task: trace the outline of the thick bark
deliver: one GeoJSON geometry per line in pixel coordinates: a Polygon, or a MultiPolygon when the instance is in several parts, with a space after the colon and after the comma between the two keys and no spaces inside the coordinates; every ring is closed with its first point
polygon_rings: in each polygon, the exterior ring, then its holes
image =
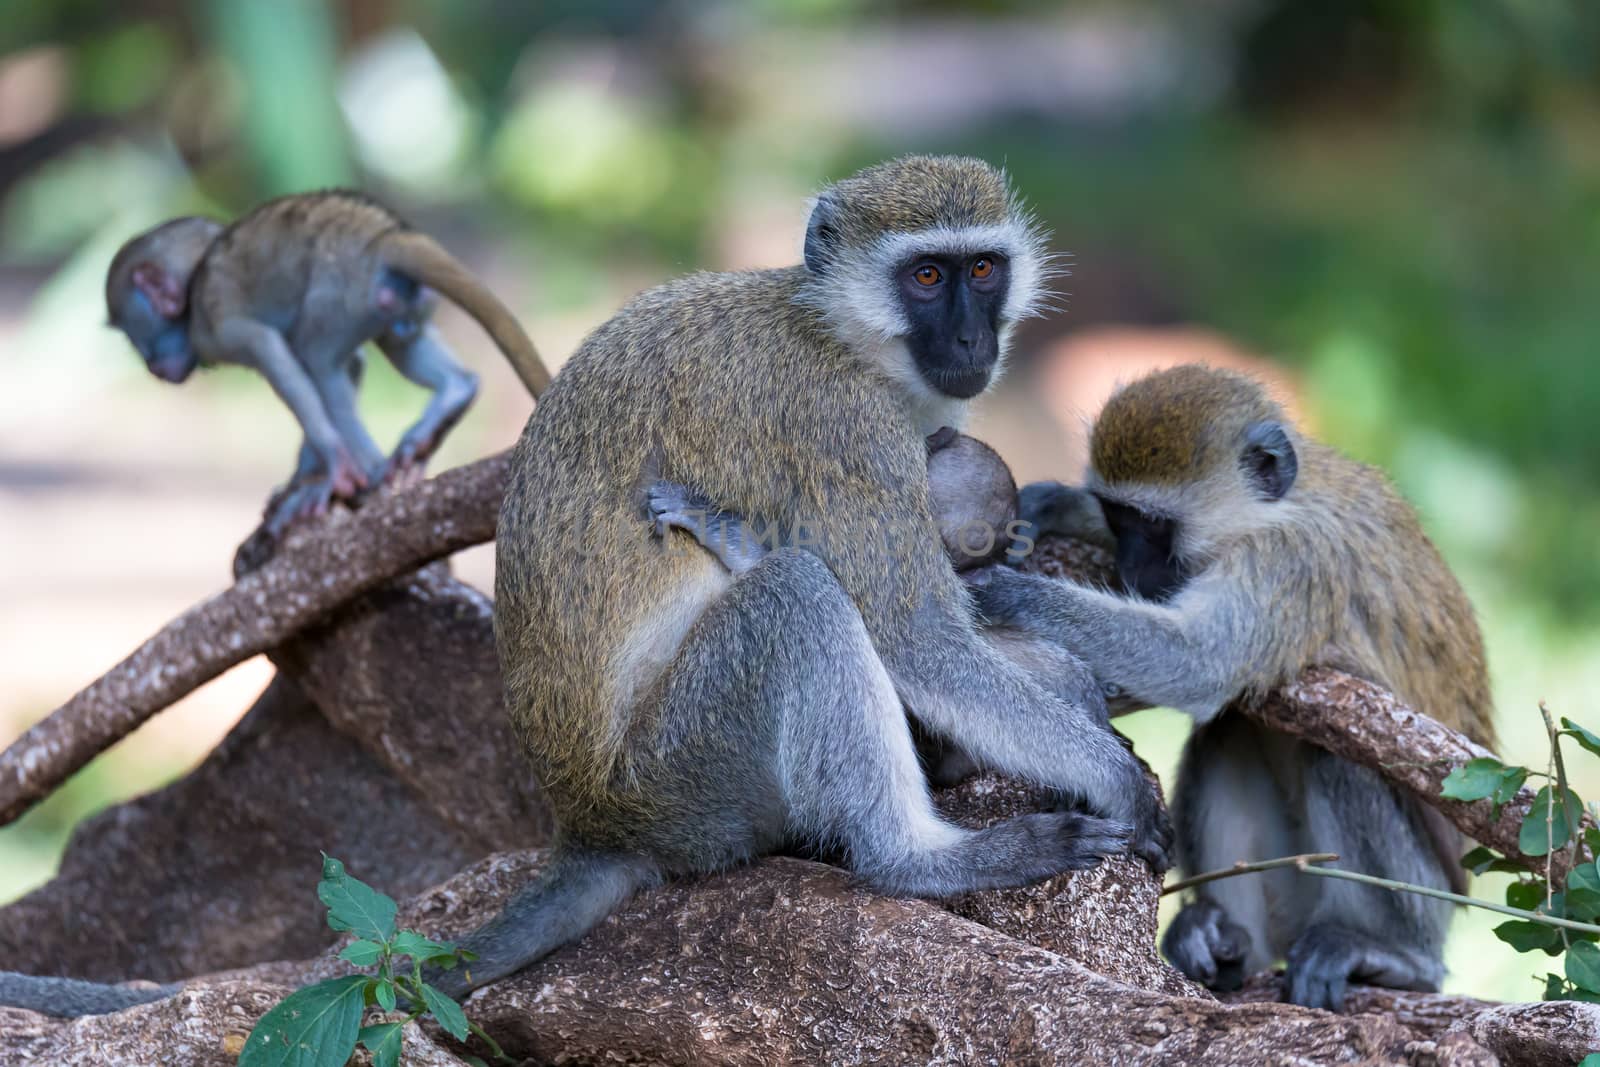
{"type": "Polygon", "coordinates": [[[277,646],[357,596],[429,562],[492,538],[510,462],[504,454],[444,473],[412,489],[375,498],[354,513],[334,512],[328,520],[295,535],[271,560],[238,579],[232,587],[177,617],[118,665],[29,730],[0,755],[0,826],[12,821],[85,764],[158,711],[240,662],[277,646]]]}
{"type": "MultiPolygon", "coordinates": [[[[1144,989],[925,902],[885,898],[860,890],[838,869],[799,860],[773,859],[724,875],[678,882],[640,895],[579,942],[468,999],[465,1009],[515,1056],[562,1063],[775,1064],[1404,1064],[1420,1067],[1572,1064],[1600,1040],[1600,1008],[1582,1004],[1484,1005],[1460,998],[1356,990],[1356,1014],[1343,1016],[1271,1002],[1226,1003],[1144,989]]],[[[7,1062],[158,1062],[180,1064],[223,1064],[256,1019],[288,987],[350,971],[331,951],[299,963],[276,963],[195,980],[178,997],[100,1020],[67,1023],[0,1010],[0,1060],[7,1062]]],[[[402,907],[400,923],[438,936],[453,936],[476,926],[528,880],[542,859],[538,853],[506,853],[488,859],[402,907]]],[[[1134,935],[1127,925],[1102,932],[1134,935]]]]}
{"type": "Polygon", "coordinates": [[[481,594],[449,578],[440,564],[368,594],[273,653],[281,673],[247,716],[199,767],[177,783],[86,820],[74,834],[55,880],[0,910],[0,954],[7,969],[108,980],[177,978],[263,960],[305,957],[333,939],[309,891],[319,869],[318,849],[339,857],[363,877],[397,895],[415,894],[492,851],[547,844],[554,826],[512,736],[504,713],[488,603],[481,594]]]}

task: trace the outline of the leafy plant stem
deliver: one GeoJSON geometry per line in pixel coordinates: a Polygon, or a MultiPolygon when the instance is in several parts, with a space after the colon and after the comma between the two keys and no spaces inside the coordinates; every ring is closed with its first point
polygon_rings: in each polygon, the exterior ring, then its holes
{"type": "MultiPolygon", "coordinates": [[[[1294,866],[1305,873],[1321,877],[1335,878],[1367,884],[1399,892],[1408,892],[1513,916],[1519,919],[1564,929],[1593,934],[1600,934],[1600,925],[1575,921],[1480,900],[1466,896],[1432,888],[1335,868],[1314,867],[1304,862],[1294,862],[1294,866]]],[[[1220,877],[1226,877],[1235,872],[1215,872],[1220,877]]]]}
{"type": "Polygon", "coordinates": [[[469,1030],[488,1045],[494,1058],[499,1062],[514,1063],[512,1059],[506,1055],[501,1047],[492,1037],[478,1025],[469,1020],[468,1024],[469,1030]]]}
{"type": "Polygon", "coordinates": [[[1161,890],[1161,895],[1166,896],[1204,883],[1235,876],[1291,866],[1304,868],[1306,864],[1338,861],[1339,855],[1332,853],[1312,853],[1282,857],[1256,862],[1238,862],[1231,867],[1204,873],[1175,882],[1161,890]]]}

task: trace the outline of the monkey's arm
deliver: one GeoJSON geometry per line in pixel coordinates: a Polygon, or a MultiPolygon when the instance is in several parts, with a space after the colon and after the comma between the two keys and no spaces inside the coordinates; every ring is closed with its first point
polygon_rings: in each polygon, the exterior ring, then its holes
{"type": "Polygon", "coordinates": [[[1220,574],[1196,578],[1169,604],[1114,594],[1070,582],[998,568],[988,569],[974,586],[975,601],[987,621],[1057,642],[1084,659],[1100,681],[1117,687],[1141,704],[1177,707],[1202,722],[1211,718],[1246,686],[1270,651],[1269,636],[1257,621],[1261,617],[1220,574]]]}
{"type": "Polygon", "coordinates": [[[226,320],[218,329],[217,336],[231,361],[255,367],[263,374],[300,423],[307,442],[320,461],[332,495],[349,496],[366,485],[367,478],[346,447],[326,408],[318,389],[278,331],[256,320],[236,316],[226,320]]]}

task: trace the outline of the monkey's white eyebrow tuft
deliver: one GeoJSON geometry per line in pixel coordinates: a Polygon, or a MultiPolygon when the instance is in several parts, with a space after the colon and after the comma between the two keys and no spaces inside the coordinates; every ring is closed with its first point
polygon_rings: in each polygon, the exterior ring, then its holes
{"type": "Polygon", "coordinates": [[[796,300],[822,313],[837,338],[850,346],[887,342],[906,335],[911,329],[892,281],[894,271],[916,255],[939,254],[967,256],[988,252],[1006,257],[1009,265],[1009,282],[1002,318],[1007,325],[1042,312],[1051,299],[1047,281],[1067,273],[1059,257],[1047,252],[1049,234],[1031,217],[1021,213],[1010,220],[996,224],[955,227],[939,226],[913,232],[888,233],[866,247],[840,250],[833,259],[826,274],[810,279],[796,300]]]}

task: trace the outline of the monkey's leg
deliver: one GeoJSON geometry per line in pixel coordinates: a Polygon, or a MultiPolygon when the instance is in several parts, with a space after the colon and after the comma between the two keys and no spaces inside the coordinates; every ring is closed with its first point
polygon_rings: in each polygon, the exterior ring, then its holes
{"type": "MultiPolygon", "coordinates": [[[[1285,799],[1265,764],[1258,737],[1250,723],[1230,715],[1196,728],[1184,750],[1174,793],[1173,809],[1179,866],[1186,876],[1226,867],[1240,860],[1260,860],[1293,853],[1297,842],[1285,799]]],[[[1271,965],[1277,956],[1273,905],[1310,891],[1293,872],[1272,871],[1200,885],[1169,926],[1161,943],[1164,954],[1178,969],[1211,989],[1236,990],[1247,975],[1271,965]]]]}
{"type": "MultiPolygon", "coordinates": [[[[983,631],[983,638],[1004,657],[1028,673],[1040,687],[1060,700],[1070,703],[1086,690],[1098,684],[1084,663],[1065,649],[1048,641],[1001,628],[983,631]]],[[[913,732],[919,757],[934,788],[945,788],[959,783],[982,769],[978,761],[956,743],[933,732],[918,722],[913,732]]],[[[1094,714],[1100,726],[1110,729],[1109,716],[1094,714]]],[[[1092,713],[1105,712],[1104,704],[1096,704],[1087,709],[1092,713]]]]}
{"type": "MultiPolygon", "coordinates": [[[[1453,908],[1448,902],[1349,882],[1324,879],[1317,882],[1318,891],[1287,954],[1288,998],[1295,1003],[1339,1011],[1350,980],[1401,989],[1436,991],[1443,976],[1442,949],[1453,908]]],[[[1300,745],[1305,787],[1302,849],[1338,852],[1342,868],[1446,890],[1451,884],[1427,829],[1409,798],[1402,798],[1372,770],[1353,764],[1311,746],[1300,745]]]]}
{"type": "Polygon", "coordinates": [[[937,816],[918,763],[900,699],[856,608],[823,562],[808,552],[787,548],[776,550],[742,577],[697,621],[673,663],[649,732],[630,741],[635,763],[630,772],[649,794],[683,797],[684,812],[668,821],[660,849],[677,847],[695,867],[722,865],[771,848],[784,836],[841,844],[856,874],[883,892],[937,897],[980,889],[1028,884],[1060,871],[1086,868],[1126,846],[1128,827],[1077,812],[1028,813],[976,832],[956,827],[937,816]]]}
{"type": "Polygon", "coordinates": [[[380,335],[376,342],[396,369],[408,380],[429,390],[432,394],[428,404],[416,423],[405,432],[388,464],[386,477],[393,478],[411,467],[420,467],[432,454],[474,401],[479,387],[479,378],[456,361],[434,327],[429,325],[406,336],[397,336],[393,330],[380,335]]]}

